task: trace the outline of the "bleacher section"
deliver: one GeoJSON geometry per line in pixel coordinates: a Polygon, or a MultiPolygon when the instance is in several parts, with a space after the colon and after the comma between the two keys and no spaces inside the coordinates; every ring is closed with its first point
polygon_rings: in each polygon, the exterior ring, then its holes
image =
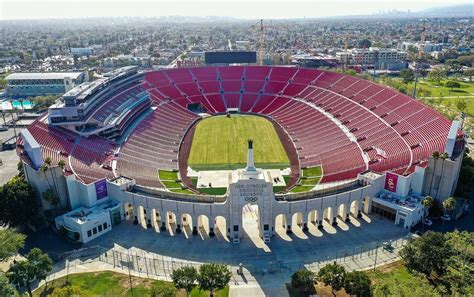
{"type": "MultiPolygon", "coordinates": [[[[380,172],[391,170],[402,174],[415,170],[413,165],[425,160],[435,151],[443,151],[451,123],[438,113],[407,96],[365,80],[332,72],[291,67],[225,66],[170,69],[145,73],[144,81],[118,88],[110,94],[88,115],[89,119],[104,125],[115,125],[114,137],[119,135],[147,109],[152,105],[154,110],[139,122],[118,151],[116,174],[136,179],[137,183],[144,186],[162,187],[157,178],[157,169],[178,170],[178,153],[182,139],[188,129],[199,117],[187,109],[189,104],[199,104],[209,114],[225,113],[230,108],[238,108],[240,112],[261,114],[274,120],[284,128],[295,145],[301,167],[322,165],[324,174],[322,182],[331,182],[355,178],[357,174],[367,169],[380,172]]],[[[115,145],[108,140],[97,136],[83,137],[59,127],[52,127],[38,121],[28,128],[42,148],[43,156],[50,156],[54,162],[65,160],[67,164],[64,170],[72,172],[85,182],[113,176],[110,166],[115,145]]]]}

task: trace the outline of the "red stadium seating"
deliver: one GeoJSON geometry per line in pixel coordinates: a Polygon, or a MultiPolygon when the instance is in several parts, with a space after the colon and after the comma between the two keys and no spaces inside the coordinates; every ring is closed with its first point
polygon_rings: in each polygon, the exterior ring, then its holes
{"type": "Polygon", "coordinates": [[[267,116],[282,126],[294,142],[301,167],[322,165],[324,174],[322,182],[331,182],[355,178],[357,174],[367,169],[381,172],[391,170],[401,174],[412,172],[415,164],[428,158],[434,150],[443,151],[451,122],[431,109],[405,95],[364,80],[342,74],[318,70],[289,67],[235,66],[231,67],[201,67],[172,69],[146,72],[144,81],[126,88],[119,88],[110,96],[104,99],[87,117],[105,123],[118,117],[118,130],[123,131],[133,122],[138,122],[131,133],[119,147],[109,140],[98,136],[84,138],[71,131],[50,126],[37,119],[28,129],[42,147],[43,158],[50,157],[54,163],[64,159],[67,168],[86,183],[115,176],[108,165],[114,157],[114,152],[118,149],[116,173],[136,179],[138,184],[153,187],[162,187],[156,177],[158,169],[178,169],[178,151],[184,135],[199,116],[188,110],[190,104],[200,104],[208,114],[225,113],[228,108],[237,108],[242,112],[250,112],[267,116]],[[138,101],[143,92],[147,93],[151,101],[146,102],[138,101]]]}

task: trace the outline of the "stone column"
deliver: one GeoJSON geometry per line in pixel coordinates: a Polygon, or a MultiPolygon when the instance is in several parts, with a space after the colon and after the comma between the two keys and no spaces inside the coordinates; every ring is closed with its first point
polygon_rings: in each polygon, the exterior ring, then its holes
{"type": "Polygon", "coordinates": [[[291,228],[293,216],[290,213],[289,217],[285,215],[284,220],[285,218],[285,221],[284,225],[286,225],[286,234],[292,234],[292,230],[291,228]]]}
{"type": "Polygon", "coordinates": [[[304,213],[302,215],[301,221],[302,219],[302,230],[303,232],[307,232],[308,230],[308,215],[304,213]]]}
{"type": "Polygon", "coordinates": [[[146,219],[146,227],[147,229],[152,228],[153,209],[151,208],[144,208],[144,210],[146,210],[145,221],[146,219]]]}
{"type": "Polygon", "coordinates": [[[138,219],[139,219],[138,215],[139,211],[139,207],[136,205],[132,205],[132,211],[133,223],[137,225],[139,221],[138,219]]]}
{"type": "Polygon", "coordinates": [[[192,221],[192,234],[194,235],[198,235],[198,217],[199,216],[195,215],[191,217],[192,221]]]}
{"type": "Polygon", "coordinates": [[[182,224],[183,215],[181,214],[176,214],[176,234],[180,234],[182,233],[182,229],[183,223],[182,224]]]}
{"type": "Polygon", "coordinates": [[[215,227],[215,218],[211,217],[213,218],[209,218],[209,237],[214,237],[215,235],[214,229],[215,227]]]}
{"type": "Polygon", "coordinates": [[[372,199],[371,197],[366,197],[365,199],[364,212],[367,214],[371,213],[372,199]]]}

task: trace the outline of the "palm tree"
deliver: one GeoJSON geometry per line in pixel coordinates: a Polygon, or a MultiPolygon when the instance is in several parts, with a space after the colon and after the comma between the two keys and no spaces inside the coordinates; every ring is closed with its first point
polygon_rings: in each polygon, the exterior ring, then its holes
{"type": "MultiPolygon", "coordinates": [[[[53,175],[53,171],[55,170],[50,170],[50,172],[53,182],[54,186],[54,190],[57,197],[59,198],[59,196],[57,188],[56,180],[56,176],[55,171],[53,175]]],[[[49,168],[53,168],[51,167],[52,163],[52,159],[49,157],[47,157],[44,161],[44,162],[48,167],[49,168]]]]}
{"type": "MultiPolygon", "coordinates": [[[[59,160],[57,164],[62,170],[64,173],[64,168],[66,164],[64,160],[59,160]]],[[[59,205],[62,209],[61,201],[60,197],[58,196],[59,205]]]]}
{"type": "MultiPolygon", "coordinates": [[[[442,204],[444,209],[444,213],[445,215],[447,211],[452,211],[455,207],[456,203],[456,199],[454,197],[450,197],[448,198],[442,202],[442,204]]],[[[443,219],[443,227],[444,225],[445,219],[444,221],[443,219]]]]}
{"type": "Polygon", "coordinates": [[[432,154],[432,156],[434,160],[434,164],[432,172],[431,180],[430,185],[430,189],[429,193],[431,194],[433,182],[435,174],[437,162],[440,156],[440,153],[438,151],[434,151],[432,154]]]}
{"type": "Polygon", "coordinates": [[[421,204],[425,207],[422,219],[422,233],[424,233],[424,221],[426,217],[427,213],[426,210],[429,210],[434,205],[434,201],[433,197],[429,196],[426,196],[421,202],[421,204]]]}

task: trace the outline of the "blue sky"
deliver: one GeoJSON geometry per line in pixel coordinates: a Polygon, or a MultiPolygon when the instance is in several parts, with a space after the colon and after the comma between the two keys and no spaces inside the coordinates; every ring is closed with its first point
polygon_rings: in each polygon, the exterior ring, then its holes
{"type": "Polygon", "coordinates": [[[273,19],[351,15],[370,14],[384,10],[392,9],[417,11],[428,8],[473,2],[468,0],[418,0],[414,1],[380,0],[296,0],[292,1],[270,0],[242,0],[238,1],[232,0],[176,0],[172,1],[168,0],[74,0],[49,1],[39,0],[0,0],[0,19],[29,19],[62,18],[94,17],[105,16],[167,16],[171,15],[190,16],[228,16],[232,17],[258,19],[262,18],[273,19]]]}

